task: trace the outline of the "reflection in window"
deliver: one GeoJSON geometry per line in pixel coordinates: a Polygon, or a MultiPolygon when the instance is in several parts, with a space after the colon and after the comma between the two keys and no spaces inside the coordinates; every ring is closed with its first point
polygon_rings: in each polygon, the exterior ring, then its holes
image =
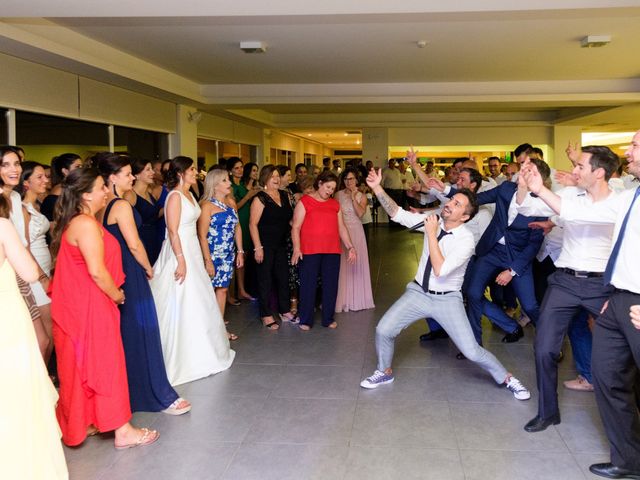
{"type": "Polygon", "coordinates": [[[116,126],[114,134],[114,148],[116,152],[126,153],[152,161],[155,160],[164,160],[168,158],[168,141],[167,134],[132,128],[116,126]]]}
{"type": "Polygon", "coordinates": [[[16,111],[16,143],[24,149],[26,159],[49,164],[52,158],[63,153],[76,153],[84,159],[98,152],[108,150],[108,129],[107,125],[78,120],[64,118],[27,112],[16,111]]]}
{"type": "Polygon", "coordinates": [[[0,145],[4,145],[8,144],[8,130],[7,113],[7,109],[0,109],[0,145]]]}

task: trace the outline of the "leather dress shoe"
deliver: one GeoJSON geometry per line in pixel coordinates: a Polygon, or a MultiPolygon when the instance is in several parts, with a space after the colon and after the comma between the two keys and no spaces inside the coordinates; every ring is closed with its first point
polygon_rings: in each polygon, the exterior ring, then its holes
{"type": "Polygon", "coordinates": [[[543,431],[550,426],[559,424],[561,422],[559,413],[555,415],[546,419],[543,419],[538,415],[531,420],[524,426],[524,430],[531,433],[543,431]]]}
{"type": "Polygon", "coordinates": [[[615,466],[611,463],[600,463],[598,464],[594,464],[589,467],[590,472],[594,474],[608,478],[617,479],[640,479],[640,471],[632,471],[619,467],[615,466]]]}
{"type": "Polygon", "coordinates": [[[506,334],[502,339],[502,343],[512,343],[516,342],[525,335],[524,334],[522,327],[518,326],[516,330],[514,332],[506,334]]]}
{"type": "Polygon", "coordinates": [[[440,330],[431,331],[427,333],[420,336],[419,338],[421,342],[426,341],[430,341],[440,339],[446,339],[450,337],[444,329],[438,329],[440,330]]]}

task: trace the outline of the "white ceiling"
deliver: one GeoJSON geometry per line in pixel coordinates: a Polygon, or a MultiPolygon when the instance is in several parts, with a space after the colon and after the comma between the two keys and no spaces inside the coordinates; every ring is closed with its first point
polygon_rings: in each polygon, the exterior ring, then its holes
{"type": "Polygon", "coordinates": [[[640,0],[577,0],[528,2],[525,9],[514,2],[500,0],[443,2],[422,0],[297,2],[286,0],[232,2],[195,0],[183,2],[114,0],[98,5],[80,0],[32,1],[3,0],[3,14],[17,17],[0,20],[0,50],[158,96],[192,104],[205,111],[245,118],[263,125],[296,130],[295,134],[321,133],[342,135],[344,130],[372,126],[436,125],[452,123],[571,124],[584,126],[586,130],[635,130],[640,124],[640,0]],[[611,44],[602,48],[580,49],[580,38],[590,34],[611,34],[611,44]],[[245,54],[238,48],[241,40],[262,40],[269,46],[265,54],[245,54]],[[426,48],[417,48],[417,40],[428,41],[426,48]]]}

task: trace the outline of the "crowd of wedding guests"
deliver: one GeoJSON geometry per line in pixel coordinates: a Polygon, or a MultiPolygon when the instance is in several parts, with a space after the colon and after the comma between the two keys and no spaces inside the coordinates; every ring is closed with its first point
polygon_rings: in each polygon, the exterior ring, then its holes
{"type": "Polygon", "coordinates": [[[322,326],[337,328],[334,313],[374,308],[362,216],[370,209],[362,186],[362,172],[348,167],[338,176],[328,169],[309,176],[304,165],[297,165],[294,179],[288,166],[246,164],[238,157],[227,159],[202,174],[191,158],[180,156],[160,163],[103,151],[84,160],[72,152],[54,158],[50,166],[25,160],[22,148],[9,146],[0,148],[0,230],[0,297],[5,312],[16,326],[2,341],[4,364],[15,366],[17,358],[25,361],[13,374],[12,395],[32,401],[26,418],[17,417],[11,426],[11,442],[1,445],[14,461],[6,467],[13,478],[67,478],[59,435],[66,446],[79,446],[88,436],[113,431],[116,450],[153,444],[160,432],[131,425],[132,412],[143,411],[180,415],[191,411],[191,402],[179,396],[173,387],[229,369],[236,355],[229,345],[239,337],[226,329],[224,315],[227,305],[236,306],[242,301],[256,303],[256,324],[276,332],[283,321],[307,331],[313,327],[315,310],[321,311],[322,326]],[[9,357],[19,349],[21,357],[9,357]],[[31,462],[37,456],[46,462],[31,462]]]}
{"type": "MultiPolygon", "coordinates": [[[[475,244],[475,254],[461,261],[458,293],[464,296],[470,329],[465,338],[465,352],[483,351],[482,315],[504,330],[503,342],[518,342],[528,320],[536,327],[535,349],[539,399],[538,413],[524,428],[533,433],[560,422],[556,388],[563,338],[568,332],[579,376],[564,383],[568,389],[596,392],[609,438],[617,453],[611,458],[623,467],[595,466],[596,473],[638,471],[629,452],[634,452],[637,418],[615,414],[630,402],[629,378],[610,380],[611,368],[591,364],[591,348],[604,360],[613,363],[592,333],[594,320],[617,289],[628,293],[625,274],[616,280],[616,255],[630,215],[617,227],[616,192],[636,191],[640,153],[628,150],[631,176],[625,174],[617,156],[606,147],[569,147],[566,152],[575,167],[573,172],[556,172],[544,162],[541,150],[524,143],[515,149],[513,163],[490,157],[486,173],[473,158],[458,159],[440,173],[431,162],[421,166],[414,151],[379,173],[357,162],[316,167],[246,163],[237,157],[222,159],[206,173],[198,171],[192,158],[181,156],[158,163],[104,151],[85,159],[70,153],[55,157],[49,166],[25,159],[21,147],[0,147],[0,300],[13,324],[1,341],[3,365],[13,367],[10,378],[12,396],[29,399],[26,415],[10,419],[11,441],[0,444],[13,460],[8,471],[65,478],[66,469],[58,435],[68,447],[81,444],[88,436],[113,431],[116,450],[154,444],[160,433],[130,424],[132,412],[142,411],[181,415],[191,410],[191,403],[178,395],[174,387],[229,369],[235,357],[230,341],[243,341],[226,327],[225,310],[248,302],[255,305],[255,324],[275,333],[284,323],[309,332],[317,315],[323,328],[338,328],[334,313],[374,309],[366,234],[372,218],[371,189],[393,221],[404,207],[429,222],[430,240],[441,227],[436,212],[450,219],[459,192],[481,206],[471,214],[462,211],[458,222],[475,244]],[[621,433],[613,425],[619,420],[629,423],[631,431],[621,433]],[[46,463],[31,461],[37,453],[46,463]]],[[[378,326],[377,342],[387,341],[384,366],[360,384],[373,389],[394,379],[390,366],[393,338],[378,326]]],[[[429,257],[420,263],[420,294],[442,296],[455,292],[428,290],[429,280],[436,282],[429,257]]],[[[500,365],[498,377],[518,399],[529,399],[529,392],[500,365]]],[[[427,317],[429,330],[420,341],[447,338],[450,327],[427,317]]],[[[436,257],[434,271],[440,271],[444,259],[436,257]]],[[[396,320],[387,313],[385,325],[396,320]]]]}

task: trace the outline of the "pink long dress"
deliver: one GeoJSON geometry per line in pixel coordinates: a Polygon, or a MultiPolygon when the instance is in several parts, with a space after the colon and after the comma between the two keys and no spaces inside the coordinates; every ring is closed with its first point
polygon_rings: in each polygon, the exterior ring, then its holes
{"type": "MultiPolygon", "coordinates": [[[[367,245],[363,227],[360,219],[356,213],[349,193],[342,189],[336,195],[336,199],[339,201],[344,220],[357,256],[356,262],[352,265],[347,262],[348,252],[343,244],[342,249],[336,308],[336,312],[358,311],[375,307],[373,299],[367,245]]],[[[358,193],[359,200],[362,193],[358,193]]]]}

